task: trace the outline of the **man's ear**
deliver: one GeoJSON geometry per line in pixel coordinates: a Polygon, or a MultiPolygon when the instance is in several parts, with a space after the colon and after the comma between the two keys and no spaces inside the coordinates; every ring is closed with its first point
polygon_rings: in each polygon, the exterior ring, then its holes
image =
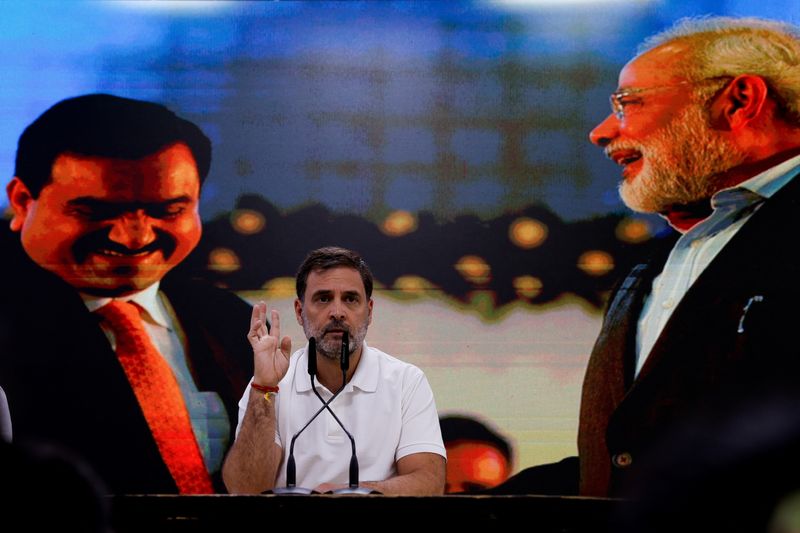
{"type": "Polygon", "coordinates": [[[30,210],[30,205],[34,198],[27,187],[18,177],[14,177],[9,183],[6,188],[7,195],[13,215],[10,224],[11,230],[17,232],[21,230],[30,210]]]}
{"type": "Polygon", "coordinates": [[[296,315],[296,319],[298,323],[301,327],[303,326],[302,313],[302,303],[300,299],[299,298],[294,300],[294,307],[296,315]]]}
{"type": "Polygon", "coordinates": [[[713,107],[717,109],[715,114],[725,122],[730,130],[736,130],[748,125],[761,116],[765,109],[765,104],[768,99],[769,88],[764,79],[759,76],[746,74],[735,77],[722,91],[713,107]]]}

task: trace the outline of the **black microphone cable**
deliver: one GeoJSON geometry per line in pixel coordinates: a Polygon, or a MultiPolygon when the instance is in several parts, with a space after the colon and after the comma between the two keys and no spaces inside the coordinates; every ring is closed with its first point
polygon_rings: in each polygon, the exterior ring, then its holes
{"type": "MultiPolygon", "coordinates": [[[[344,389],[343,385],[330,399],[327,403],[323,401],[323,405],[291,439],[289,454],[287,459],[286,474],[286,489],[274,489],[273,493],[308,493],[308,490],[296,488],[296,464],[293,453],[295,442],[299,436],[328,406],[344,389]]],[[[308,372],[311,378],[312,389],[317,392],[314,386],[314,377],[316,373],[316,341],[314,337],[310,337],[307,353],[308,357],[308,372]]]]}
{"type": "Polygon", "coordinates": [[[354,438],[347,430],[341,421],[329,406],[330,402],[346,387],[347,372],[349,368],[349,334],[345,330],[342,335],[342,343],[340,361],[340,366],[342,373],[342,386],[332,398],[326,402],[316,388],[313,374],[311,378],[312,389],[323,404],[322,410],[327,409],[350,440],[352,452],[349,473],[349,488],[354,489],[358,488],[359,482],[359,471],[354,438]]]}

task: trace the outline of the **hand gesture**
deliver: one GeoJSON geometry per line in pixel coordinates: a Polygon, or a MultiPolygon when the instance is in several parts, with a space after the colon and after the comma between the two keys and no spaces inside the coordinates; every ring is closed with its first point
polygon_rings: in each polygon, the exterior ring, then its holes
{"type": "Polygon", "coordinates": [[[271,310],[271,330],[267,331],[266,322],[267,307],[265,302],[259,302],[253,307],[249,331],[247,337],[253,349],[254,357],[254,383],[266,386],[275,386],[285,375],[288,369],[291,352],[291,339],[287,336],[280,338],[280,317],[276,310],[271,310]]]}

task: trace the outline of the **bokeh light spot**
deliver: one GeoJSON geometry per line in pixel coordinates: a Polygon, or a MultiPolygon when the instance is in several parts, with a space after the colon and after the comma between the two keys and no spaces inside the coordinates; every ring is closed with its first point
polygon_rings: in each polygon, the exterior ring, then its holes
{"type": "Polygon", "coordinates": [[[232,211],[230,217],[231,223],[234,229],[241,234],[250,235],[262,231],[266,224],[266,220],[262,214],[256,211],[247,209],[239,209],[232,211]]]}
{"type": "Polygon", "coordinates": [[[241,267],[240,261],[236,253],[231,249],[219,247],[212,250],[209,255],[208,269],[217,272],[233,272],[239,270],[241,267]]]}
{"type": "Polygon", "coordinates": [[[521,217],[514,220],[509,227],[509,237],[512,243],[524,249],[531,249],[539,246],[546,240],[548,233],[548,229],[545,224],[537,220],[527,217],[521,217]]]}
{"type": "Polygon", "coordinates": [[[394,283],[394,289],[411,294],[424,292],[434,288],[434,285],[429,281],[422,277],[413,275],[404,275],[397,278],[394,283]]]}
{"type": "Polygon", "coordinates": [[[537,296],[541,293],[543,285],[541,280],[536,277],[527,275],[515,277],[513,280],[513,285],[518,296],[525,298],[533,298],[537,296]]]}
{"type": "Polygon", "coordinates": [[[381,226],[382,231],[389,236],[397,237],[405,235],[417,229],[417,220],[414,214],[404,210],[396,210],[388,215],[381,226]]]}
{"type": "Polygon", "coordinates": [[[578,267],[587,274],[593,276],[601,276],[606,274],[614,268],[614,261],[612,256],[607,252],[599,250],[591,250],[583,253],[578,259],[578,267]]]}
{"type": "Polygon", "coordinates": [[[271,299],[284,298],[289,298],[296,295],[295,277],[278,277],[266,281],[261,287],[268,292],[267,298],[271,299]]]}
{"type": "Polygon", "coordinates": [[[623,242],[632,243],[640,243],[652,238],[652,229],[649,223],[644,220],[632,218],[626,218],[619,222],[616,228],[615,233],[616,237],[623,242]]]}
{"type": "Polygon", "coordinates": [[[473,283],[480,284],[488,282],[491,278],[491,269],[484,259],[475,255],[467,255],[460,258],[455,265],[455,269],[467,280],[473,283]]]}

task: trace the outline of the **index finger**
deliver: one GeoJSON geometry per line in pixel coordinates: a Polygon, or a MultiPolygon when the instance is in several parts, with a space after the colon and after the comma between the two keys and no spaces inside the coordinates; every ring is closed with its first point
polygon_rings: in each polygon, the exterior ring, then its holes
{"type": "Polygon", "coordinates": [[[266,314],[266,303],[262,301],[255,304],[252,310],[250,327],[251,331],[255,331],[259,325],[263,325],[266,314]]]}

